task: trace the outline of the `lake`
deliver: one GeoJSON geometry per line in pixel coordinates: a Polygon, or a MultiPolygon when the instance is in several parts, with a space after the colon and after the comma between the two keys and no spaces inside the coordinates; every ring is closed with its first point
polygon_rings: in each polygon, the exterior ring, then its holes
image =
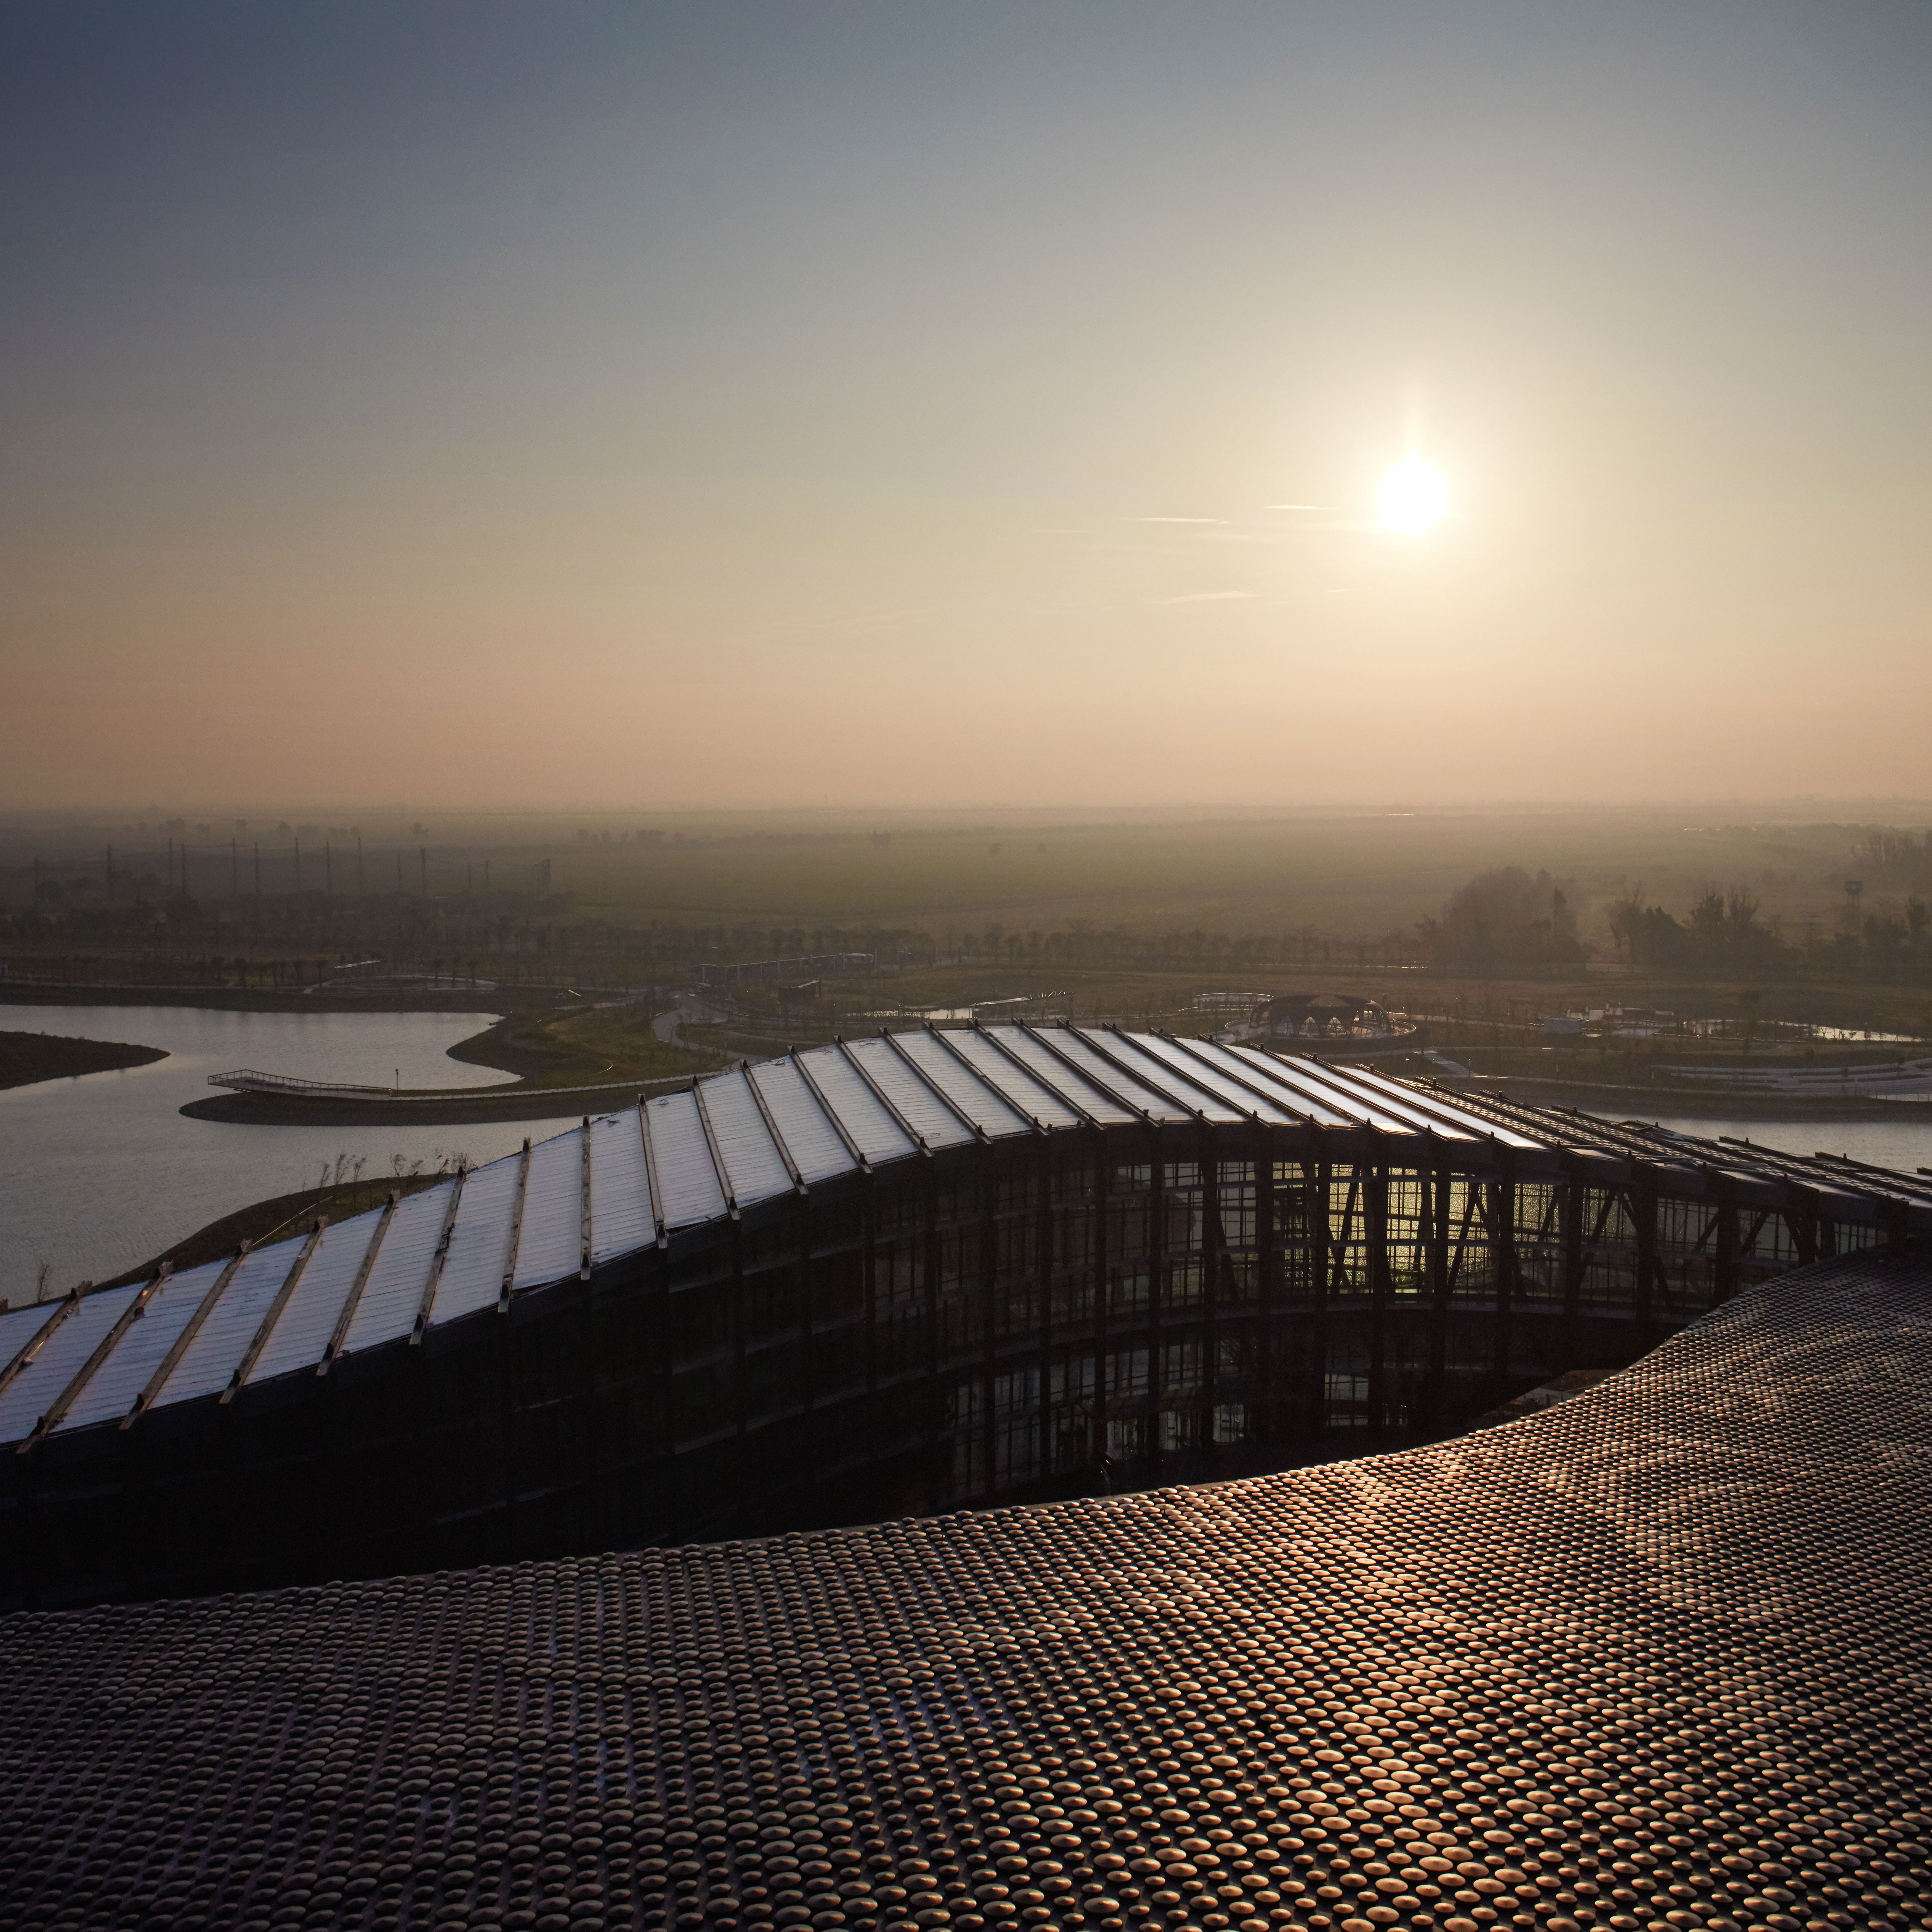
{"type": "Polygon", "coordinates": [[[1902,1101],[1894,1103],[1898,1120],[1756,1120],[1742,1111],[1730,1119],[1692,1119],[1662,1114],[1637,1117],[1704,1139],[1738,1138],[1808,1157],[1822,1152],[1908,1174],[1932,1162],[1932,1106],[1902,1101]]]}
{"type": "Polygon", "coordinates": [[[329,1128],[241,1125],[183,1118],[181,1106],[208,1096],[208,1075],[242,1067],[356,1084],[424,1088],[489,1087],[511,1079],[506,1072],[448,1059],[447,1048],[492,1023],[487,1013],[268,1013],[171,1006],[9,1005],[0,1001],[0,1028],[118,1040],[166,1048],[172,1057],[152,1065],[0,1091],[0,1298],[31,1301],[44,1263],[50,1290],[64,1291],[82,1279],[104,1280],[138,1264],[200,1227],[253,1201],[315,1184],[322,1162],[362,1157],[366,1175],[462,1154],[476,1162],[516,1150],[525,1136],[539,1139],[575,1124],[577,1117],[464,1126],[329,1128]]]}

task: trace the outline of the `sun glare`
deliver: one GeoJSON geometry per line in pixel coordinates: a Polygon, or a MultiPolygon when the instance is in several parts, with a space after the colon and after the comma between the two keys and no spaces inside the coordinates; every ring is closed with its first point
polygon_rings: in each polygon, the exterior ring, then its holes
{"type": "Polygon", "coordinates": [[[1377,508],[1382,522],[1393,531],[1416,535],[1426,531],[1444,515],[1447,502],[1447,488],[1441,472],[1412,450],[1399,464],[1388,471],[1382,478],[1377,492],[1377,508]]]}

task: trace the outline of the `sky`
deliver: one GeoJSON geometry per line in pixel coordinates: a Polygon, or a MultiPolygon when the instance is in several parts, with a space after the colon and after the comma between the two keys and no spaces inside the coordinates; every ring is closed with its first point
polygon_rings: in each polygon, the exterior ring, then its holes
{"type": "Polygon", "coordinates": [[[994,0],[525,3],[0,4],[0,802],[407,799],[426,805],[1144,805],[1932,795],[1924,755],[1932,664],[1932,9],[1901,4],[1528,0],[994,0]],[[1413,534],[1378,520],[1378,483],[1412,450],[1441,472],[1448,512],[1413,534]]]}

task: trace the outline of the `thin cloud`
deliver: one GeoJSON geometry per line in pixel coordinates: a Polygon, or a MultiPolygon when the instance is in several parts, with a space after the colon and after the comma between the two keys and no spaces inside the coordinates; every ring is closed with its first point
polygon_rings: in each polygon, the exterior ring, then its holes
{"type": "Polygon", "coordinates": [[[1224,523],[1226,520],[1212,518],[1173,516],[1146,516],[1125,519],[1130,522],[1144,524],[1190,525],[1217,525],[1224,523]]]}
{"type": "Polygon", "coordinates": [[[1186,594],[1159,601],[1164,604],[1182,604],[1223,601],[1250,599],[1257,593],[1244,590],[1226,590],[1186,594]]]}

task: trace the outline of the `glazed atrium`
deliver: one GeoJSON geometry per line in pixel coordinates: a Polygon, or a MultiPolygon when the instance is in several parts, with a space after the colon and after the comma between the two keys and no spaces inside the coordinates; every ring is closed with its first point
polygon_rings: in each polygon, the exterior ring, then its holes
{"type": "Polygon", "coordinates": [[[0,1603],[32,1608],[204,1593],[693,1542],[1225,1478],[1432,1440],[1562,1371],[1624,1365],[1756,1285],[1823,1258],[1913,1251],[1932,1224],[1932,1181],[1436,1088],[1311,1058],[1113,1029],[992,1026],[843,1041],[704,1078],[354,1218],[147,1282],[0,1314],[0,1603]]]}

